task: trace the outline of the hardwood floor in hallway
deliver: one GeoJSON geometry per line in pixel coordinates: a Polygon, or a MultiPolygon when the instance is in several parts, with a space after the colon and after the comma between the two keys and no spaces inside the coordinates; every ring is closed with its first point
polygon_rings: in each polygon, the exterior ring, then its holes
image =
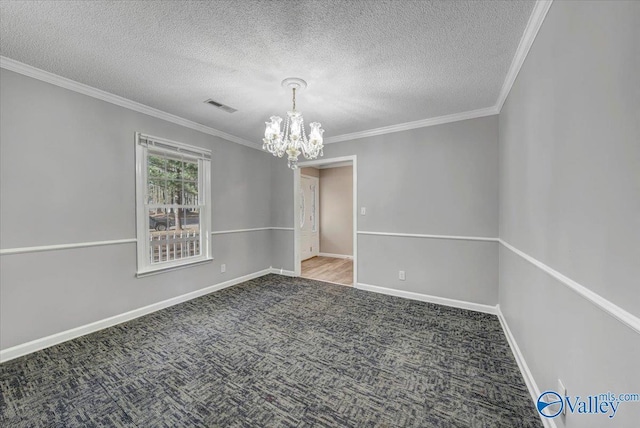
{"type": "Polygon", "coordinates": [[[317,256],[303,261],[301,268],[301,277],[336,283],[351,286],[353,285],[353,259],[332,258],[328,257],[317,256]]]}

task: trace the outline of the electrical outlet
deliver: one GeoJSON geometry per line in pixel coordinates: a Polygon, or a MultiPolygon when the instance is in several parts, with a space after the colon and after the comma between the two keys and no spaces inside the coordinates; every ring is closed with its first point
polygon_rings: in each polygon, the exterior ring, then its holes
{"type": "Polygon", "coordinates": [[[220,268],[221,273],[225,273],[226,271],[226,264],[222,264],[221,263],[220,268]]]}
{"type": "Polygon", "coordinates": [[[360,212],[361,215],[364,216],[366,215],[366,207],[361,207],[360,212]]]}
{"type": "Polygon", "coordinates": [[[399,280],[403,280],[403,282],[406,278],[405,275],[405,271],[401,270],[399,272],[399,280]]]}

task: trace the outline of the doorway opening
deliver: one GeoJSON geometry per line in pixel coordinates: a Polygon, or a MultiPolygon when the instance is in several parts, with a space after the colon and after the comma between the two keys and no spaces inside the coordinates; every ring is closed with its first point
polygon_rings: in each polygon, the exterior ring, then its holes
{"type": "Polygon", "coordinates": [[[327,282],[350,286],[357,284],[357,170],[356,155],[336,158],[328,158],[300,163],[294,174],[294,216],[295,222],[294,235],[295,275],[327,282]]]}

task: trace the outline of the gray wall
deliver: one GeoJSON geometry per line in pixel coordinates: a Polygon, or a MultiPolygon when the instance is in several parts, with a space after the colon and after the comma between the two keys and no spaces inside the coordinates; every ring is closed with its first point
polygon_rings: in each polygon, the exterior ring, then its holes
{"type": "Polygon", "coordinates": [[[319,193],[320,247],[320,252],[325,253],[353,256],[353,166],[344,166],[319,170],[319,193]]]}
{"type": "MultiPolygon", "coordinates": [[[[499,117],[500,164],[500,238],[637,316],[640,311],[640,113],[640,2],[554,2],[499,117]]],[[[505,248],[500,249],[500,306],[541,390],[555,389],[557,378],[562,379],[570,395],[587,395],[602,392],[637,392],[640,388],[640,338],[637,334],[556,280],[505,248]]],[[[556,420],[559,426],[636,426],[640,416],[640,404],[622,404],[614,423],[592,416],[573,416],[556,420]]]]}
{"type": "Polygon", "coordinates": [[[294,201],[293,184],[293,171],[288,167],[286,158],[279,158],[271,156],[271,161],[270,165],[271,171],[271,198],[270,211],[271,226],[276,227],[289,228],[292,230],[271,230],[271,236],[272,240],[271,245],[271,265],[275,268],[290,271],[294,271],[294,234],[293,230],[294,222],[293,205],[294,201]]]}
{"type": "MultiPolygon", "coordinates": [[[[0,245],[2,249],[135,238],[135,203],[134,132],[141,132],[212,149],[212,225],[214,231],[271,226],[270,162],[267,154],[148,116],[2,69],[0,73],[0,211],[1,218],[0,245]]],[[[73,328],[270,267],[271,230],[213,236],[213,263],[139,279],[135,279],[136,265],[135,243],[118,245],[0,256],[0,349],[6,348],[73,328]],[[227,264],[227,273],[220,274],[220,263],[227,264]]]]}
{"type": "Polygon", "coordinates": [[[367,214],[358,218],[358,230],[367,231],[497,237],[498,227],[497,213],[498,191],[497,156],[497,116],[492,116],[354,140],[350,142],[330,144],[325,147],[325,158],[352,155],[357,155],[358,171],[358,205],[367,207],[367,214]]]}
{"type": "MultiPolygon", "coordinates": [[[[327,145],[324,158],[358,155],[357,205],[367,207],[367,216],[358,216],[360,231],[491,237],[499,237],[637,316],[640,312],[640,124],[640,33],[640,2],[554,2],[500,115],[327,145]]],[[[293,174],[284,160],[4,70],[0,74],[0,247],[5,248],[135,238],[134,131],[138,131],[213,149],[213,230],[293,226],[293,174]]],[[[493,242],[358,235],[358,280],[362,283],[490,305],[498,302],[540,389],[554,389],[560,377],[573,397],[606,392],[638,392],[640,349],[638,334],[519,256],[493,242]],[[406,270],[407,281],[397,280],[398,270],[406,270]]],[[[143,278],[135,279],[135,244],[129,244],[0,256],[0,349],[4,349],[99,320],[269,267],[294,270],[293,230],[268,230],[213,236],[214,263],[143,278]],[[227,273],[220,274],[219,264],[227,263],[227,273]]],[[[640,417],[640,405],[623,403],[610,426],[631,427],[640,417]]],[[[558,426],[601,427],[603,419],[593,416],[556,418],[558,426]]]]}
{"type": "MultiPolygon", "coordinates": [[[[493,116],[327,145],[324,158],[357,155],[358,181],[356,194],[358,206],[367,208],[367,216],[358,216],[358,229],[362,231],[491,237],[497,237],[498,227],[497,211],[498,199],[497,117],[493,116]]],[[[459,241],[358,235],[358,282],[367,284],[478,303],[496,305],[498,296],[497,243],[474,241],[459,241]],[[406,270],[406,281],[398,281],[398,270],[406,270]],[[447,263],[440,262],[448,256],[447,263]]],[[[272,166],[272,218],[281,220],[282,224],[293,224],[293,177],[283,160],[275,160],[272,166]]],[[[278,251],[290,257],[287,267],[293,268],[293,244],[292,238],[279,240],[278,251]]]]}

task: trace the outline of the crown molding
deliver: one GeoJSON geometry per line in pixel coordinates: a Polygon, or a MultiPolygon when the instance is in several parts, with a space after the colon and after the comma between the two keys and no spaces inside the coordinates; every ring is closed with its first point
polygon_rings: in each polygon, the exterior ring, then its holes
{"type": "Polygon", "coordinates": [[[494,115],[499,114],[495,106],[486,108],[442,116],[414,121],[374,129],[339,135],[326,138],[323,143],[328,144],[368,137],[403,131],[449,123],[459,121],[494,115]]]}
{"type": "Polygon", "coordinates": [[[507,98],[520,70],[523,65],[548,12],[552,4],[553,0],[537,0],[529,19],[526,27],[517,49],[502,87],[495,106],[498,113],[500,112],[507,98]]]}
{"type": "Polygon", "coordinates": [[[148,106],[111,93],[78,82],[0,55],[0,67],[39,80],[122,107],[160,119],[210,135],[218,137],[255,149],[261,150],[256,144],[244,139],[198,123],[148,106]]]}
{"type": "MultiPolygon", "coordinates": [[[[325,144],[329,144],[397,132],[449,123],[499,114],[540,29],[553,0],[537,0],[530,16],[495,105],[490,107],[420,120],[325,138],[325,144]]],[[[211,135],[255,149],[260,150],[258,145],[239,137],[145,105],[37,68],[0,55],[0,67],[95,98],[135,111],[211,135]]]]}
{"type": "Polygon", "coordinates": [[[380,135],[424,127],[433,126],[453,122],[499,114],[505,102],[521,68],[522,67],[549,10],[553,0],[537,0],[524,31],[495,105],[491,107],[421,120],[363,131],[325,138],[325,144],[333,143],[380,135]]]}

